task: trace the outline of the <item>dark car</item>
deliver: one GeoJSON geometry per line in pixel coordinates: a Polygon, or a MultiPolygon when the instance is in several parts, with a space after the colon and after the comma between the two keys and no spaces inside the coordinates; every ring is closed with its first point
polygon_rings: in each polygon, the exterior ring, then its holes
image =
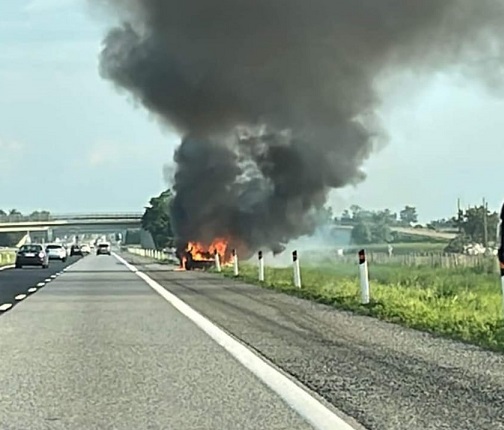
{"type": "Polygon", "coordinates": [[[76,255],[80,256],[84,255],[83,254],[81,247],[78,245],[75,244],[71,246],[70,255],[72,256],[76,256],[76,255]]]}
{"type": "Polygon", "coordinates": [[[43,245],[37,244],[27,244],[22,246],[18,251],[16,256],[15,265],[16,268],[21,268],[24,266],[39,266],[43,268],[49,268],[49,258],[48,254],[45,250],[43,245]]]}
{"type": "Polygon", "coordinates": [[[106,243],[100,243],[99,245],[98,243],[96,254],[99,255],[105,254],[106,255],[111,255],[111,251],[110,244],[106,243]]]}

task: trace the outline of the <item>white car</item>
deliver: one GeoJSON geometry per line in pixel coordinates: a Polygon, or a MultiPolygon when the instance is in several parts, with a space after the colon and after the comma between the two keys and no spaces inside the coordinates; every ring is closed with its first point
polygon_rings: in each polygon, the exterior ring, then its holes
{"type": "Polygon", "coordinates": [[[65,262],[68,256],[67,251],[63,245],[59,244],[50,244],[46,246],[46,251],[50,260],[52,260],[56,259],[65,262]]]}

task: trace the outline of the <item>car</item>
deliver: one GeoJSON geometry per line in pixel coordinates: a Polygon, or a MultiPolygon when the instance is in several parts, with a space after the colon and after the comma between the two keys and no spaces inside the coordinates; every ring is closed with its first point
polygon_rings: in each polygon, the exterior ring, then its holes
{"type": "Polygon", "coordinates": [[[59,244],[50,244],[46,246],[46,251],[50,260],[56,259],[65,262],[67,259],[67,251],[63,245],[59,244]]]}
{"type": "Polygon", "coordinates": [[[87,255],[91,253],[91,250],[88,244],[83,244],[81,247],[81,251],[83,255],[87,255]]]}
{"type": "Polygon", "coordinates": [[[17,268],[21,268],[24,266],[39,266],[43,268],[49,268],[49,255],[45,250],[43,245],[39,244],[25,244],[20,247],[16,255],[15,266],[17,268]]]}
{"type": "Polygon", "coordinates": [[[105,243],[103,242],[98,244],[96,252],[96,255],[100,255],[104,254],[107,255],[111,255],[111,248],[109,243],[105,243]]]}
{"type": "Polygon", "coordinates": [[[71,246],[70,255],[73,256],[77,255],[82,256],[83,254],[80,246],[76,244],[74,244],[71,246]]]}

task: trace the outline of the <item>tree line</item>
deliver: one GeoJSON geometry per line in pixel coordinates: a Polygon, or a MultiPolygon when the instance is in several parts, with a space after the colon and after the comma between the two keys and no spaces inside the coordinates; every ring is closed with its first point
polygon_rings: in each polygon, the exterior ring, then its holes
{"type": "Polygon", "coordinates": [[[51,215],[49,211],[41,210],[43,211],[35,211],[27,215],[22,213],[16,209],[12,209],[7,211],[0,209],[0,222],[14,222],[37,221],[48,221],[51,219],[51,215]]]}
{"type": "MultiPolygon", "coordinates": [[[[352,226],[351,239],[353,243],[361,245],[421,241],[421,237],[407,235],[393,231],[392,227],[408,227],[419,228],[417,207],[407,205],[401,210],[396,212],[387,208],[380,210],[368,210],[357,205],[352,205],[339,216],[334,216],[332,208],[328,207],[320,208],[315,214],[317,225],[339,225],[352,226]]],[[[499,217],[497,212],[488,210],[486,206],[480,205],[461,210],[453,216],[429,222],[425,227],[432,230],[447,230],[458,231],[458,235],[446,247],[446,252],[462,252],[464,247],[470,243],[480,243],[487,246],[495,242],[499,217]]],[[[151,198],[142,217],[142,228],[151,234],[158,249],[174,245],[174,235],[170,215],[170,205],[174,194],[171,190],[167,189],[155,197],[151,198]]],[[[424,240],[433,240],[426,237],[424,240]]]]}

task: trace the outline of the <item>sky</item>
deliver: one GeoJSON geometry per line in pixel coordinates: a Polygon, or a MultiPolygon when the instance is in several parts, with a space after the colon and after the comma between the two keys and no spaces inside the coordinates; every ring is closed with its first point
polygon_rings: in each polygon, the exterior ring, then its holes
{"type": "MultiPolygon", "coordinates": [[[[16,208],[24,212],[43,209],[56,213],[123,211],[141,211],[151,197],[158,194],[167,186],[163,177],[163,166],[170,163],[180,138],[167,129],[162,129],[142,107],[137,106],[126,93],[116,90],[110,82],[102,79],[98,71],[98,57],[103,37],[112,21],[89,6],[85,0],[17,0],[0,2],[0,209],[16,208]]],[[[491,209],[497,210],[503,201],[504,157],[502,122],[504,115],[504,95],[480,83],[447,73],[421,77],[410,71],[377,83],[383,100],[379,113],[389,137],[389,143],[379,150],[365,163],[366,181],[357,186],[334,191],[329,201],[336,214],[354,203],[370,209],[390,208],[397,211],[406,205],[416,205],[421,221],[453,216],[459,197],[463,206],[479,204],[486,197],[491,209]]]]}

